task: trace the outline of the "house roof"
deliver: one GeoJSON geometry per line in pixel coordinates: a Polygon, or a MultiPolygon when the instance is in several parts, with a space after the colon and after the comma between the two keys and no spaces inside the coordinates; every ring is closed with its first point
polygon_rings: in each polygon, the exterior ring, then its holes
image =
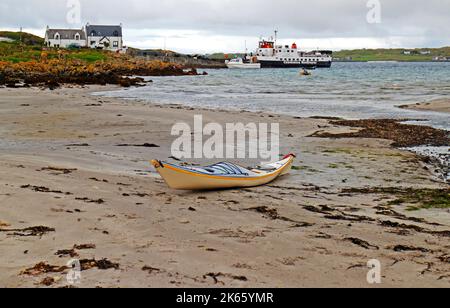
{"type": "Polygon", "coordinates": [[[96,25],[90,25],[86,26],[86,32],[88,36],[103,37],[107,36],[108,37],[122,37],[122,28],[120,25],[118,26],[96,25]]]}
{"type": "Polygon", "coordinates": [[[85,32],[81,29],[47,29],[46,34],[48,38],[54,38],[55,34],[59,34],[61,39],[64,40],[71,40],[75,39],[76,34],[80,34],[80,40],[84,40],[86,39],[85,32]]]}

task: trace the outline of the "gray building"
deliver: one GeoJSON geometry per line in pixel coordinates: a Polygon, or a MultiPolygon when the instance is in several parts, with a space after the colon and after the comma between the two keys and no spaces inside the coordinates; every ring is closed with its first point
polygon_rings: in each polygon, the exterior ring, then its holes
{"type": "Polygon", "coordinates": [[[96,48],[109,50],[114,51],[119,51],[123,49],[123,42],[122,25],[93,25],[87,24],[85,28],[87,39],[87,46],[91,48],[96,48]]]}
{"type": "Polygon", "coordinates": [[[85,33],[83,29],[51,29],[47,27],[45,38],[45,45],[48,47],[62,48],[77,47],[86,47],[87,45],[86,37],[85,33]]]}

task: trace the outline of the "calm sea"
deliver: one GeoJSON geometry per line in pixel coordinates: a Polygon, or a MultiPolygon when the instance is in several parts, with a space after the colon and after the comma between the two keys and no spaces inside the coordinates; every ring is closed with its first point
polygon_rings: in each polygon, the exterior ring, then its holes
{"type": "Polygon", "coordinates": [[[422,120],[417,123],[450,130],[450,115],[441,113],[421,111],[410,111],[397,108],[396,106],[432,100],[445,97],[450,98],[450,63],[334,63],[332,69],[320,69],[313,71],[311,77],[300,77],[298,69],[229,70],[207,70],[209,76],[163,77],[152,77],[153,83],[145,87],[98,93],[103,96],[145,100],[152,103],[165,104],[178,104],[214,108],[256,111],[266,111],[303,117],[316,116],[329,116],[353,119],[366,118],[404,118],[422,120]]]}

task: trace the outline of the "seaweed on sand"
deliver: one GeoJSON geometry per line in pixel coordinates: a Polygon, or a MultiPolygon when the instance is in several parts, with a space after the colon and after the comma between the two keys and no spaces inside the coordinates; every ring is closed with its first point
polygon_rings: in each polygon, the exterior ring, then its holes
{"type": "Polygon", "coordinates": [[[393,142],[392,147],[411,147],[424,145],[437,146],[446,146],[450,145],[450,139],[447,131],[425,126],[412,125],[399,123],[403,120],[385,119],[370,119],[368,120],[348,120],[332,121],[331,124],[355,128],[360,128],[362,129],[356,132],[337,134],[322,132],[317,132],[309,137],[330,138],[372,138],[392,140],[393,142]]]}
{"type": "Polygon", "coordinates": [[[29,227],[21,229],[0,229],[0,232],[11,232],[7,235],[26,237],[38,236],[42,236],[50,232],[55,232],[55,230],[56,229],[43,226],[37,226],[33,227],[29,227]]]}
{"type": "Polygon", "coordinates": [[[43,274],[50,273],[61,273],[69,269],[68,268],[67,266],[57,266],[51,265],[46,262],[40,262],[34,266],[25,270],[21,272],[21,275],[36,276],[43,274]]]}

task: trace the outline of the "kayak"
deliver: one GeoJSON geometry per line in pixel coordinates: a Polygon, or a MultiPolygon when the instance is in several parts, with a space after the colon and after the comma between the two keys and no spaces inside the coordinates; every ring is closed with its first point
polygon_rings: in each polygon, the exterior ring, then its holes
{"type": "Polygon", "coordinates": [[[290,172],[295,156],[294,154],[289,154],[280,161],[262,166],[254,169],[248,169],[241,166],[226,162],[220,163],[206,167],[193,167],[181,166],[155,160],[151,162],[157,171],[165,181],[170,188],[180,190],[211,190],[218,189],[241,188],[254,187],[267,184],[284,175],[290,172]]]}

